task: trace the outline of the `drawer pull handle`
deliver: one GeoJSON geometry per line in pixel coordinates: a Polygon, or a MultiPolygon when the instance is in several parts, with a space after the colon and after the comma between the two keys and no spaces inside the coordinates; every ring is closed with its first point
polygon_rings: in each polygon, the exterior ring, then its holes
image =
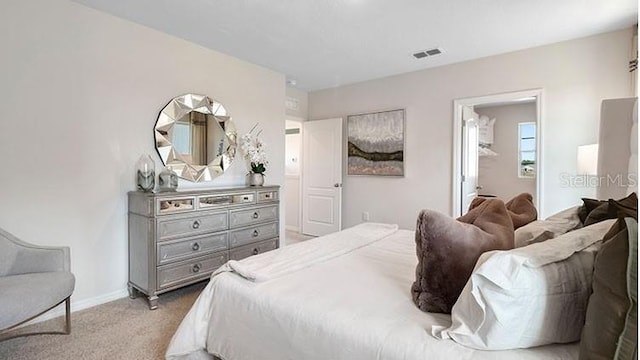
{"type": "Polygon", "coordinates": [[[200,226],[200,222],[199,220],[195,220],[192,225],[193,230],[194,229],[198,229],[200,226]]]}
{"type": "Polygon", "coordinates": [[[199,243],[195,242],[194,244],[193,242],[192,249],[193,251],[197,251],[201,248],[200,247],[199,243]]]}
{"type": "Polygon", "coordinates": [[[258,230],[254,230],[253,235],[253,237],[258,237],[259,233],[258,230]]]}
{"type": "Polygon", "coordinates": [[[272,196],[270,194],[266,194],[263,196],[267,199],[268,199],[272,196]]]}
{"type": "Polygon", "coordinates": [[[256,210],[256,212],[254,212],[252,217],[254,218],[252,219],[257,219],[259,218],[259,214],[256,210]]]}
{"type": "Polygon", "coordinates": [[[254,248],[253,251],[253,255],[255,255],[259,254],[259,248],[254,248]]]}
{"type": "Polygon", "coordinates": [[[192,268],[192,272],[194,273],[198,273],[199,272],[201,268],[200,264],[194,264],[192,268]]]}

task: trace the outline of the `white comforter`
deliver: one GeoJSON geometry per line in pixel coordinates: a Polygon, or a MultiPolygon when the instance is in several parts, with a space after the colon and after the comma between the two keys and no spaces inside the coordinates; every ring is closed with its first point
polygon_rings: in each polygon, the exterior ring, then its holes
{"type": "MultiPolygon", "coordinates": [[[[254,281],[238,276],[232,265],[213,276],[174,336],[167,352],[167,358],[212,358],[207,353],[214,354],[225,360],[321,360],[338,359],[361,360],[474,359],[577,359],[577,344],[555,345],[530,349],[494,352],[480,351],[463,347],[450,340],[439,340],[430,335],[431,326],[450,326],[450,315],[423,313],[412,303],[410,289],[417,261],[415,250],[414,235],[412,231],[376,228],[377,235],[365,240],[351,229],[330,238],[320,238],[247,259],[248,265],[243,268],[244,260],[238,269],[254,281]],[[317,252],[321,261],[299,262],[297,255],[317,252]],[[338,251],[333,245],[341,240],[350,245],[338,251]],[[322,251],[323,239],[334,250],[322,251]],[[260,274],[260,264],[268,270],[260,274]]],[[[360,229],[367,232],[373,229],[365,227],[360,229]]]]}

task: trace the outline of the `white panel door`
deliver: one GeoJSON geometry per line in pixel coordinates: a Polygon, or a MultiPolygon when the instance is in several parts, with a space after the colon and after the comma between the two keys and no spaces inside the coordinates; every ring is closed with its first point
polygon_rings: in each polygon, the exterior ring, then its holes
{"type": "Polygon", "coordinates": [[[468,210],[470,203],[478,195],[478,123],[479,115],[474,112],[473,108],[465,106],[462,111],[463,137],[463,159],[462,163],[463,167],[462,172],[462,195],[461,214],[465,214],[468,210]]]}
{"type": "Polygon", "coordinates": [[[320,236],[341,230],[342,163],[342,119],[328,119],[324,120],[309,121],[304,124],[303,140],[302,183],[302,233],[309,235],[320,236]]]}

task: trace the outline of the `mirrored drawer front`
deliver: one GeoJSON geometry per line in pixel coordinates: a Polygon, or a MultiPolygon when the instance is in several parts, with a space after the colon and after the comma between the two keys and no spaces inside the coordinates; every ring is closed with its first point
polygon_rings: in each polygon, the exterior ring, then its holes
{"type": "Polygon", "coordinates": [[[258,203],[272,202],[278,200],[278,192],[276,191],[259,191],[257,194],[258,199],[257,200],[258,203]]]}
{"type": "Polygon", "coordinates": [[[255,201],[255,197],[254,193],[245,193],[241,194],[238,194],[232,195],[232,203],[235,204],[247,204],[254,203],[255,201]]]}
{"type": "Polygon", "coordinates": [[[204,233],[221,231],[227,229],[228,221],[228,217],[226,212],[221,213],[209,214],[185,218],[173,219],[163,219],[158,221],[158,238],[162,240],[185,236],[195,235],[204,233]]]}
{"type": "Polygon", "coordinates": [[[233,228],[241,227],[263,222],[276,220],[278,216],[278,206],[271,206],[269,207],[264,207],[248,209],[230,211],[229,217],[230,219],[230,227],[233,228]]]}
{"type": "Polygon", "coordinates": [[[182,198],[160,199],[157,200],[157,214],[166,214],[177,213],[187,211],[191,211],[195,209],[195,198],[191,197],[187,198],[182,198]]]}
{"type": "Polygon", "coordinates": [[[202,209],[209,208],[226,206],[227,205],[232,204],[233,198],[231,195],[210,195],[206,196],[198,196],[198,207],[202,209]]]}
{"type": "Polygon", "coordinates": [[[240,260],[244,258],[266,252],[277,248],[277,239],[269,240],[247,245],[232,249],[229,256],[230,260],[240,260]]]}
{"type": "Polygon", "coordinates": [[[157,265],[163,265],[172,262],[186,259],[217,251],[226,250],[228,247],[228,234],[224,232],[210,235],[205,235],[194,237],[184,240],[178,240],[162,242],[157,245],[157,265]]]}
{"type": "Polygon", "coordinates": [[[157,288],[160,289],[171,287],[179,284],[184,281],[191,280],[198,278],[205,278],[220,266],[224,264],[228,259],[227,251],[193,259],[175,264],[166,265],[157,269],[157,288]]]}
{"type": "Polygon", "coordinates": [[[235,230],[229,232],[229,241],[230,247],[235,247],[259,241],[264,240],[278,236],[278,227],[277,223],[268,223],[270,224],[258,225],[243,229],[235,230]]]}

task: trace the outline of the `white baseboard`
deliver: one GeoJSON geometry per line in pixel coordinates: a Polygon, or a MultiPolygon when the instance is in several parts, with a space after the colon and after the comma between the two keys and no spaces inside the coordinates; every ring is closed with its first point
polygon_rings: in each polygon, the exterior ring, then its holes
{"type": "MultiPolygon", "coordinates": [[[[73,300],[73,294],[71,298],[71,313],[76,312],[109,302],[123,298],[128,296],[128,292],[126,288],[117,291],[87,299],[76,301],[73,300]]],[[[62,304],[42,315],[20,326],[21,327],[46,321],[57,317],[64,316],[65,312],[65,306],[63,302],[62,304]]]]}
{"type": "Polygon", "coordinates": [[[285,224],[285,229],[289,231],[293,231],[299,233],[300,231],[298,230],[300,230],[298,226],[286,225],[285,224]]]}

